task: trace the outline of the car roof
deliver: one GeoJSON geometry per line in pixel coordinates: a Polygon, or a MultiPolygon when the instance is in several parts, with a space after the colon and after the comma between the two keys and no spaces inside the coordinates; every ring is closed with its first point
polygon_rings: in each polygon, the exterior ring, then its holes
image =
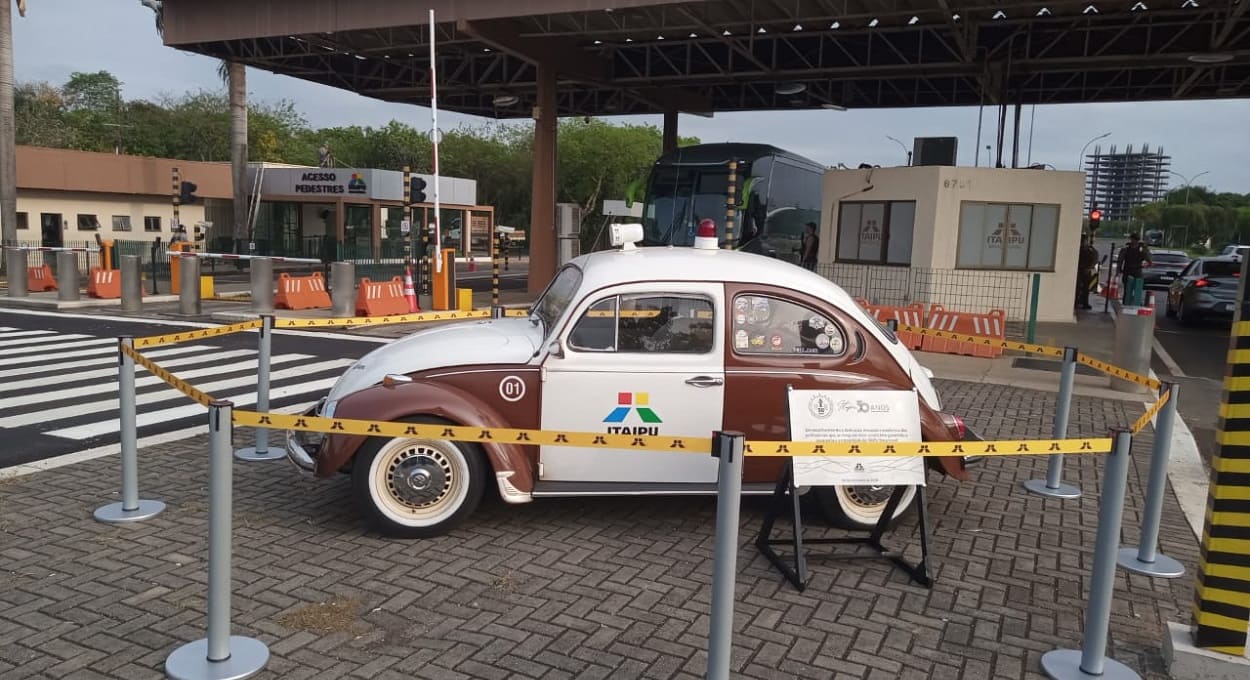
{"type": "Polygon", "coordinates": [[[809,293],[834,303],[844,309],[859,309],[854,299],[835,283],[813,272],[779,259],[748,252],[725,249],[700,249],[684,246],[657,246],[620,250],[599,251],[581,256],[571,262],[583,270],[583,285],[593,289],[624,283],[650,281],[705,281],[773,285],[809,293]]]}
{"type": "Polygon", "coordinates": [[[1152,255],[1177,255],[1181,256],[1188,257],[1188,253],[1184,251],[1180,250],[1174,250],[1156,249],[1152,251],[1152,255]]]}

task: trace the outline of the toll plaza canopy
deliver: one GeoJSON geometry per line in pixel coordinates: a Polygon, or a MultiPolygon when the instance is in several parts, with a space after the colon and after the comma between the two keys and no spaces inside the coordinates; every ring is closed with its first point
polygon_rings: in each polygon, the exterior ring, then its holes
{"type": "Polygon", "coordinates": [[[1227,98],[1250,97],[1250,0],[1008,0],[733,0],[711,1],[635,0],[266,0],[164,0],[162,14],[165,44],[385,100],[423,105],[430,104],[429,9],[435,10],[439,107],[453,111],[499,118],[533,117],[536,124],[531,289],[546,283],[554,269],[554,220],[555,119],[561,116],[665,113],[665,144],[675,145],[677,112],[705,115],[726,111],[953,106],[1227,98]]]}

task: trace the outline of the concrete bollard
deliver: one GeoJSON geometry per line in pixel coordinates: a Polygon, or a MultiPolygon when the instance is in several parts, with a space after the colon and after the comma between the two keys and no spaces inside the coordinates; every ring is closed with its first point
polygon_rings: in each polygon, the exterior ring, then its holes
{"type": "Polygon", "coordinates": [[[179,256],[179,313],[185,315],[201,315],[200,279],[200,258],[179,256]]]}
{"type": "Polygon", "coordinates": [[[271,314],[274,310],[274,293],[273,260],[267,259],[254,259],[250,261],[251,312],[261,314],[271,314]]]}
{"type": "Polygon", "coordinates": [[[76,301],[80,299],[78,261],[78,254],[71,252],[56,252],[55,257],[57,268],[56,275],[58,290],[57,301],[76,301]]]}
{"type": "Polygon", "coordinates": [[[354,316],[356,297],[354,264],[345,262],[332,262],[331,267],[331,278],[330,282],[332,302],[332,316],[338,318],[345,318],[354,316]]]}
{"type": "Polygon", "coordinates": [[[27,297],[29,293],[27,286],[27,272],[28,264],[27,251],[18,249],[5,249],[5,258],[6,274],[8,285],[8,297],[27,297]]]}
{"type": "MultiPolygon", "coordinates": [[[[1112,364],[1140,375],[1149,374],[1154,335],[1154,325],[1153,310],[1145,307],[1135,307],[1125,306],[1118,312],[1115,323],[1115,334],[1113,358],[1112,364]]],[[[1140,388],[1138,384],[1112,376],[1111,381],[1111,389],[1124,392],[1137,392],[1140,388]]]]}
{"type": "Polygon", "coordinates": [[[745,436],[742,432],[714,432],[713,437],[712,455],[718,459],[717,515],[714,554],[714,565],[707,673],[708,680],[726,680],[730,677],[734,600],[738,546],[740,505],[745,436]]]}
{"type": "Polygon", "coordinates": [[[141,258],[137,255],[122,255],[120,259],[121,279],[121,310],[127,312],[139,312],[142,308],[141,258]]]}

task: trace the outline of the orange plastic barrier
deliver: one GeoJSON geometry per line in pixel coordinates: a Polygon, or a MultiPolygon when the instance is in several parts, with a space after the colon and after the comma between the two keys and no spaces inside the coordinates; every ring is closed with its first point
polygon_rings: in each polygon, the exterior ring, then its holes
{"type": "Polygon", "coordinates": [[[121,295],[121,271],[114,269],[107,270],[96,267],[91,269],[87,287],[87,296],[103,299],[119,299],[121,295]]]}
{"type": "Polygon", "coordinates": [[[58,290],[54,277],[49,266],[45,264],[37,267],[28,267],[27,286],[28,292],[36,292],[54,290],[58,290]]]}
{"type": "MultiPolygon", "coordinates": [[[[936,304],[931,307],[928,327],[950,332],[993,337],[1005,340],[1005,312],[1001,310],[993,310],[987,313],[981,314],[953,311],[936,304]]],[[[1004,350],[1000,347],[990,347],[980,344],[950,339],[924,336],[921,348],[925,351],[966,355],[993,358],[1001,355],[1004,350]]]]}
{"type": "Polygon", "coordinates": [[[324,277],[319,271],[309,276],[292,276],[286,273],[279,274],[277,289],[273,305],[277,308],[293,310],[331,307],[331,301],[325,285],[324,277]]]}
{"type": "Polygon", "coordinates": [[[355,311],[357,315],[365,316],[403,315],[409,313],[409,303],[404,293],[404,283],[400,276],[395,276],[390,281],[374,282],[367,278],[361,278],[355,311]]]}
{"type": "MultiPolygon", "coordinates": [[[[862,299],[857,298],[856,302],[872,317],[883,324],[890,319],[894,319],[901,325],[926,326],[925,307],[922,303],[914,303],[904,306],[874,305],[862,299]]],[[[922,337],[914,332],[898,331],[897,335],[900,342],[910,349],[916,349],[921,347],[922,337]]]]}

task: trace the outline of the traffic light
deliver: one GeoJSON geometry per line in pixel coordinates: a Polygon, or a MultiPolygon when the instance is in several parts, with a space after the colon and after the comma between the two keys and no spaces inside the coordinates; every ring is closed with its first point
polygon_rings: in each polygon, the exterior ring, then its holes
{"type": "Polygon", "coordinates": [[[425,191],[427,184],[425,179],[414,175],[410,177],[410,205],[422,203],[426,202],[426,196],[425,191]]]}
{"type": "Polygon", "coordinates": [[[1095,208],[1090,211],[1089,216],[1089,229],[1090,233],[1096,232],[1100,224],[1101,216],[1101,211],[1095,208]]]}
{"type": "Polygon", "coordinates": [[[180,184],[180,189],[179,204],[191,204],[197,202],[200,198],[193,193],[197,190],[197,185],[188,181],[182,181],[180,184]]]}

